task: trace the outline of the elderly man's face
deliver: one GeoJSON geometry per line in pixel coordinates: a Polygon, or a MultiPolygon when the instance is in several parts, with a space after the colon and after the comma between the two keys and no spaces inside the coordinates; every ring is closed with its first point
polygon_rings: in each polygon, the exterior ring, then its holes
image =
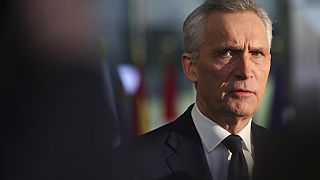
{"type": "Polygon", "coordinates": [[[258,16],[252,12],[236,13],[223,13],[219,12],[210,14],[205,25],[203,40],[199,49],[199,60],[192,60],[190,54],[185,53],[183,57],[183,61],[186,77],[197,83],[197,103],[201,111],[207,116],[212,119],[223,119],[227,117],[236,118],[249,118],[257,111],[258,107],[262,100],[269,73],[271,56],[265,26],[258,16]]]}

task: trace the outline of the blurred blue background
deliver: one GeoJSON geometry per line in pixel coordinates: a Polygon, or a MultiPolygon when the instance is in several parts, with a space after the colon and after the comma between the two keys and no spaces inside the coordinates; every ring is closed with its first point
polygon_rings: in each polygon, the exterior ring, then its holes
{"type": "MultiPolygon", "coordinates": [[[[204,1],[200,0],[34,0],[25,0],[10,4],[15,15],[5,20],[10,24],[14,24],[14,30],[23,36],[15,36],[24,53],[31,54],[37,57],[51,57],[44,58],[40,61],[32,60],[32,64],[36,64],[38,69],[46,67],[55,67],[54,72],[63,70],[72,74],[74,68],[84,72],[98,72],[101,79],[103,95],[101,99],[111,108],[115,119],[113,123],[114,136],[114,144],[118,144],[123,141],[149,131],[173,120],[187,108],[194,101],[195,91],[193,84],[184,78],[180,64],[181,55],[183,51],[182,26],[184,19],[199,5],[204,1]]],[[[280,130],[294,120],[304,123],[320,117],[320,19],[320,1],[314,0],[270,0],[266,1],[257,0],[258,4],[265,8],[273,20],[272,67],[264,100],[259,111],[254,117],[254,121],[263,126],[276,130],[280,130]]],[[[10,77],[12,71],[4,67],[5,77],[10,77]]],[[[84,94],[90,98],[93,94],[84,94]]],[[[89,85],[83,82],[84,87],[89,85]]]]}

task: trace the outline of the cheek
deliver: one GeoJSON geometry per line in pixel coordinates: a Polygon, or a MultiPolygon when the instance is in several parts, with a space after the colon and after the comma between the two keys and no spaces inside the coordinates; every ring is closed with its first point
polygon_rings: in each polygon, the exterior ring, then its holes
{"type": "Polygon", "coordinates": [[[258,81],[260,90],[259,91],[259,97],[261,101],[264,95],[265,89],[267,84],[269,72],[267,69],[267,71],[263,71],[263,73],[261,73],[261,75],[258,81]]]}
{"type": "Polygon", "coordinates": [[[208,65],[203,65],[198,67],[198,86],[203,90],[201,91],[205,91],[212,96],[216,96],[216,94],[218,94],[220,90],[219,90],[221,86],[221,80],[219,72],[215,70],[211,67],[208,65]]]}
{"type": "Polygon", "coordinates": [[[202,91],[206,92],[207,96],[214,97],[220,101],[222,101],[224,95],[223,91],[224,92],[227,82],[228,79],[232,69],[230,66],[226,65],[217,64],[207,59],[203,59],[202,63],[199,63],[197,67],[198,77],[198,84],[202,89],[202,91]]]}
{"type": "Polygon", "coordinates": [[[262,72],[262,76],[261,77],[263,85],[264,86],[266,86],[268,80],[270,69],[270,63],[262,72]]]}
{"type": "Polygon", "coordinates": [[[203,64],[198,68],[199,78],[200,80],[204,82],[201,83],[205,83],[208,86],[215,86],[215,88],[219,88],[221,86],[220,84],[225,81],[226,76],[223,74],[225,74],[223,70],[219,69],[214,65],[212,64],[203,64]]]}
{"type": "Polygon", "coordinates": [[[204,84],[206,83],[204,82],[208,82],[212,81],[211,75],[212,73],[210,68],[207,64],[199,63],[197,67],[197,74],[198,72],[197,76],[198,76],[197,78],[199,83],[204,84]]]}
{"type": "Polygon", "coordinates": [[[261,64],[261,65],[256,68],[259,69],[261,76],[263,79],[267,79],[270,71],[271,65],[270,59],[264,60],[267,62],[263,64],[261,64]]]}

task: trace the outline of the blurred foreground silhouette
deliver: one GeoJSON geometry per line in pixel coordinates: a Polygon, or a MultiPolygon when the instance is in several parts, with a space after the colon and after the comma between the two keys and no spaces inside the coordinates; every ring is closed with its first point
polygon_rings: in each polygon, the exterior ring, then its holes
{"type": "Polygon", "coordinates": [[[90,1],[58,0],[35,0],[9,1],[1,2],[1,83],[0,115],[1,119],[0,128],[0,179],[108,179],[111,169],[110,154],[116,129],[114,123],[114,115],[105,95],[105,87],[98,47],[98,34],[95,29],[99,24],[94,20],[90,8],[90,1]]]}

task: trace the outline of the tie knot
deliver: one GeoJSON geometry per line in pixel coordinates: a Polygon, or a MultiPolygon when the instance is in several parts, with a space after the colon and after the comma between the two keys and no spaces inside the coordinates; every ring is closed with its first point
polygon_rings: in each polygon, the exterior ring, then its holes
{"type": "Polygon", "coordinates": [[[229,136],[225,138],[222,142],[222,143],[227,149],[231,151],[231,153],[235,153],[243,151],[242,150],[242,143],[241,145],[242,138],[238,135],[229,135],[229,136]]]}

